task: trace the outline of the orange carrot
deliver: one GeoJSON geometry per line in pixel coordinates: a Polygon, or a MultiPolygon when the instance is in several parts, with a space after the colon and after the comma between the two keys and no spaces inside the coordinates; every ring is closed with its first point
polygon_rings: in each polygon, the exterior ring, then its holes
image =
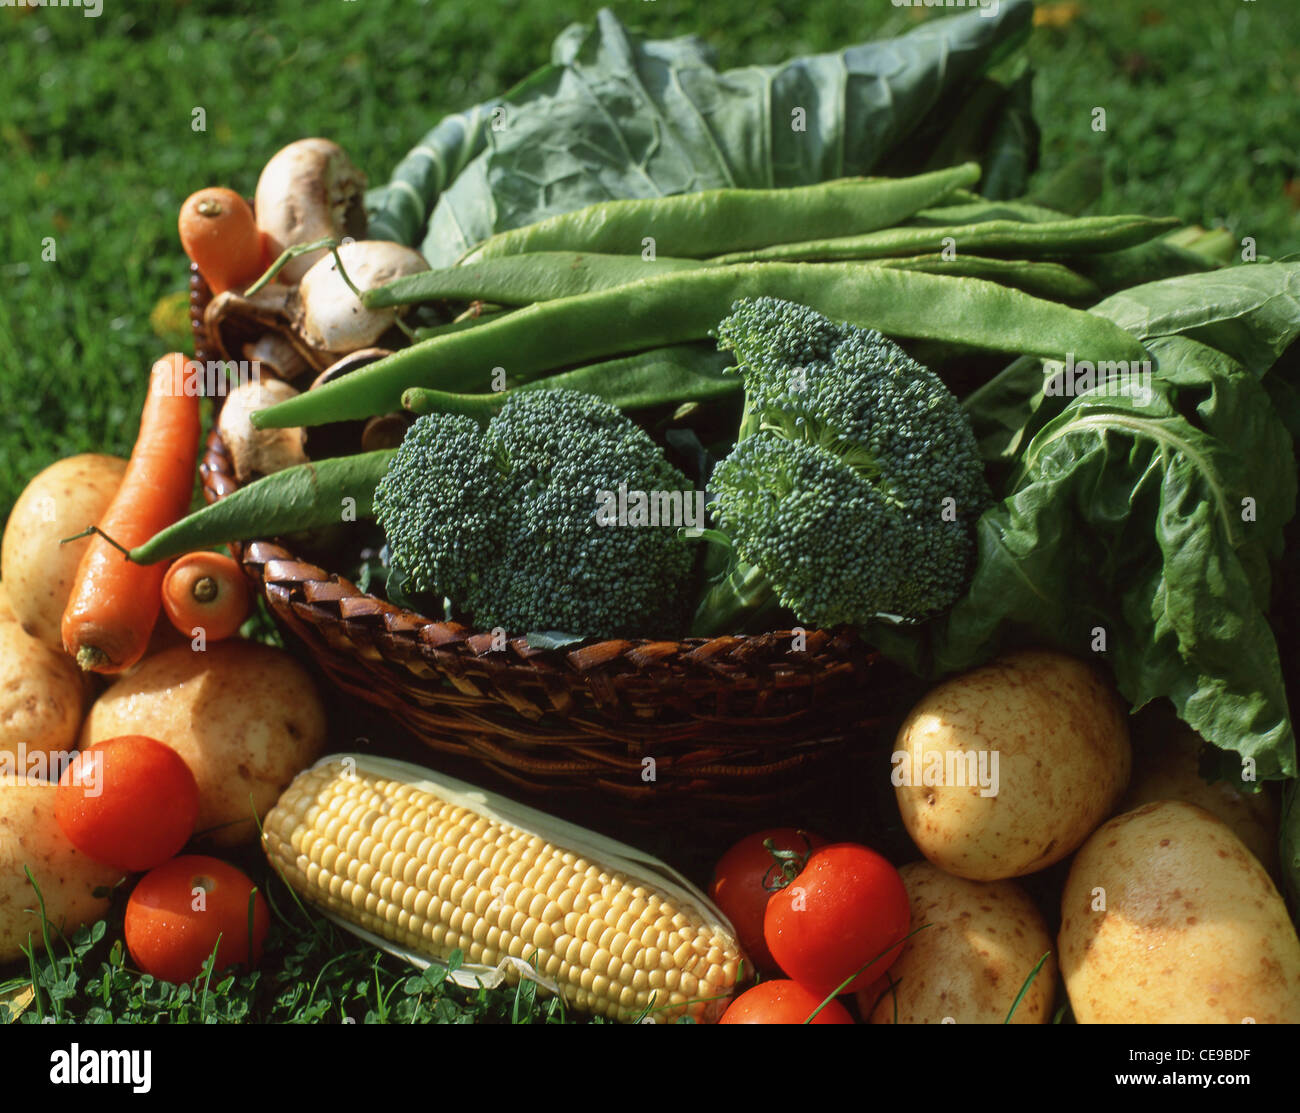
{"type": "Polygon", "coordinates": [[[232,190],[220,187],[201,189],[189,197],[181,207],[178,224],[181,243],[187,255],[195,264],[215,295],[233,288],[243,289],[263,273],[264,239],[256,225],[253,212],[245,200],[232,190]]]}
{"type": "Polygon", "coordinates": [[[200,436],[199,393],[186,388],[186,357],[174,352],[155,363],[151,373],[149,394],[142,413],[139,435],[120,486],[81,561],[61,624],[64,647],[83,670],[114,674],[132,666],[144,655],[161,608],[161,587],[167,564],[141,565],[130,562],[123,553],[183,517],[190,505],[200,436]]]}

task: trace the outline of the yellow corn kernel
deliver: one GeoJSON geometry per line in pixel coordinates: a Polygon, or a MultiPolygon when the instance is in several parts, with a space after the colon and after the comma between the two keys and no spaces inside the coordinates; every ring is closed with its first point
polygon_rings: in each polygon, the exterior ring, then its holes
{"type": "MultiPolygon", "coordinates": [[[[334,915],[426,960],[444,960],[458,947],[476,964],[494,968],[508,956],[526,961],[554,984],[569,1006],[629,1021],[650,1010],[658,1021],[685,1015],[716,1020],[733,990],[741,954],[729,924],[685,883],[651,880],[656,864],[645,865],[632,849],[592,836],[594,848],[560,844],[546,833],[546,816],[506,801],[477,804],[464,785],[402,763],[351,755],[325,761],[296,778],[264,821],[263,843],[268,856],[301,895],[334,915]]],[[[515,965],[502,968],[510,984],[522,976],[515,965]]]]}

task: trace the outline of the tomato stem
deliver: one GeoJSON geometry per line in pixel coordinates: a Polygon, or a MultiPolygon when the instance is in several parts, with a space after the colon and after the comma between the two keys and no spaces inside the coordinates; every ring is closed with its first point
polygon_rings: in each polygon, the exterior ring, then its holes
{"type": "Polygon", "coordinates": [[[812,842],[807,833],[801,829],[796,832],[805,844],[805,850],[779,850],[771,838],[765,839],[763,845],[775,862],[765,873],[763,879],[763,888],[769,892],[779,891],[789,885],[803,870],[814,849],[812,842]]]}

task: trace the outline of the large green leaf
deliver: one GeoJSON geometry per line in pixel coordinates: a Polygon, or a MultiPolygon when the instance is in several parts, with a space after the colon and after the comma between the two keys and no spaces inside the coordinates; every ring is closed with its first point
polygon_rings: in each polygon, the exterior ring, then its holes
{"type": "MultiPolygon", "coordinates": [[[[1154,338],[1181,334],[1224,352],[1264,379],[1264,385],[1294,438],[1300,438],[1300,351],[1289,350],[1300,334],[1300,263],[1277,263],[1243,265],[1210,272],[1182,275],[1129,288],[1098,303],[1089,311],[1111,320],[1150,345],[1154,338]]],[[[1043,361],[1023,356],[968,396],[963,403],[975,429],[985,459],[996,466],[1014,457],[1048,421],[1062,413],[1069,399],[1063,396],[1043,396],[1045,377],[1043,361]]],[[[1157,368],[1156,374],[1173,373],[1157,368]]]]}
{"type": "MultiPolygon", "coordinates": [[[[1246,756],[1261,780],[1296,776],[1296,752],[1278,649],[1266,615],[1270,587],[1269,562],[1282,554],[1283,529],[1296,510],[1296,469],[1291,437],[1259,380],[1233,359],[1187,336],[1149,340],[1154,367],[1148,394],[1101,389],[1072,398],[1016,453],[1003,498],[982,516],[977,526],[978,554],[969,591],[945,616],[918,628],[876,630],[875,639],[887,652],[934,676],[978,664],[1007,646],[1035,641],[1108,661],[1122,695],[1135,709],[1161,697],[1171,700],[1180,717],[1225,754],[1220,775],[1240,778],[1246,756]]],[[[1300,884],[1300,862],[1293,854],[1287,863],[1292,887],[1300,884]]],[[[1287,847],[1296,848],[1300,833],[1289,829],[1287,847]]],[[[998,425],[997,407],[990,407],[989,429],[998,425]]],[[[1287,823],[1300,824],[1300,813],[1291,810],[1287,823]]],[[[1038,373],[1022,363],[1022,375],[1038,373]]]]}
{"type": "MultiPolygon", "coordinates": [[[[370,190],[365,199],[369,221],[368,238],[416,245],[422,237],[433,201],[456,179],[484,148],[495,102],[490,102],[444,118],[397,164],[387,185],[370,190]]],[[[491,200],[484,190],[484,202],[491,200]]]]}
{"type": "Polygon", "coordinates": [[[1196,274],[1184,275],[1123,290],[1096,305],[1092,311],[1109,318],[1141,339],[1172,334],[1186,335],[1224,351],[1257,375],[1264,375],[1300,333],[1300,263],[1253,263],[1196,274]]]}
{"type": "Polygon", "coordinates": [[[991,130],[987,146],[983,153],[984,173],[979,192],[990,199],[1003,200],[1021,197],[1037,164],[1039,139],[1039,130],[1032,114],[1032,72],[1027,69],[1010,85],[991,130]]]}
{"type": "MultiPolygon", "coordinates": [[[[719,73],[709,49],[695,36],[649,41],[627,31],[609,9],[599,11],[594,25],[569,26],[553,44],[552,62],[505,95],[497,105],[484,105],[441,122],[399,166],[389,187],[369,195],[373,231],[416,243],[426,214],[433,209],[422,249],[433,267],[445,266],[491,234],[607,199],[652,197],[726,186],[761,188],[800,185],[875,171],[898,173],[889,156],[920,131],[938,133],[975,80],[1027,37],[1033,5],[1026,0],[1006,0],[997,7],[928,21],[902,36],[770,66],[750,66],[719,73]]],[[[1015,179],[1016,169],[1000,158],[999,179],[1015,179]]],[[[998,147],[1009,152],[1015,143],[1004,131],[998,147]]]]}

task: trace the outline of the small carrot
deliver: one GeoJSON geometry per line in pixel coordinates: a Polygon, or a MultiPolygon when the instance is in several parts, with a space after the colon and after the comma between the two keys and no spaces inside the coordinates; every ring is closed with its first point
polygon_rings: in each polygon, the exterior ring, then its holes
{"type": "Polygon", "coordinates": [[[143,566],[129,561],[124,553],[182,517],[189,508],[200,436],[199,396],[186,388],[186,357],[175,352],[156,362],[151,372],[149,394],[144,405],[138,437],[118,492],[94,530],[96,535],[82,557],[62,621],[63,646],[83,670],[114,674],[131,667],[143,656],[159,614],[165,565],[143,566]]]}
{"type": "Polygon", "coordinates": [[[188,256],[195,264],[215,295],[233,288],[244,288],[262,274],[264,253],[263,236],[257,227],[252,209],[240,195],[228,188],[213,187],[200,190],[190,196],[181,207],[178,224],[181,243],[188,256]]]}
{"type": "Polygon", "coordinates": [[[180,557],[168,570],[162,584],[162,605],[170,621],[180,633],[192,638],[200,629],[207,641],[217,641],[234,635],[249,615],[251,608],[251,592],[238,563],[228,556],[210,551],[198,551],[180,557]]]}

